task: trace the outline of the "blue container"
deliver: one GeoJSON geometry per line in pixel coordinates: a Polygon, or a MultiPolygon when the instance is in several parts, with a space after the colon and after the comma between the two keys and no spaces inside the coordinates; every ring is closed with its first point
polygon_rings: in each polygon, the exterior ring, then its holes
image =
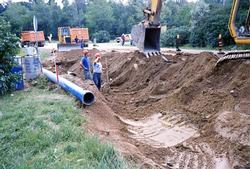
{"type": "Polygon", "coordinates": [[[13,73],[18,74],[20,75],[20,79],[18,79],[15,85],[16,85],[16,90],[20,90],[24,89],[24,83],[23,79],[22,66],[20,65],[18,65],[14,67],[13,66],[12,71],[13,73]]]}

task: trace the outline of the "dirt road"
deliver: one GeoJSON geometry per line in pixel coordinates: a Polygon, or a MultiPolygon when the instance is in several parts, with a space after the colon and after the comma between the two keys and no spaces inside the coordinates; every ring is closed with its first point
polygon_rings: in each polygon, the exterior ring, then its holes
{"type": "MultiPolygon", "coordinates": [[[[120,52],[130,52],[135,51],[138,49],[134,46],[132,46],[128,44],[126,44],[123,46],[122,47],[120,43],[113,42],[115,43],[98,43],[97,46],[94,47],[93,44],[89,44],[89,47],[86,49],[92,50],[94,48],[99,49],[97,50],[109,52],[116,50],[120,52]]],[[[186,53],[190,53],[197,54],[203,52],[211,52],[216,53],[219,51],[213,50],[195,49],[182,49],[182,52],[186,53]]],[[[42,48],[47,49],[57,49],[57,43],[53,43],[55,42],[51,43],[46,43],[44,47],[42,48]]],[[[175,51],[175,48],[167,48],[165,47],[160,49],[162,50],[160,51],[164,52],[171,51],[175,51]]]]}

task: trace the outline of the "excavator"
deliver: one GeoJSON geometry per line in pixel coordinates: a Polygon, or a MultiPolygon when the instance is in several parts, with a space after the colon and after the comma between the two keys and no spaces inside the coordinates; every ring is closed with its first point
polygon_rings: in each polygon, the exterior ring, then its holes
{"type": "MultiPolygon", "coordinates": [[[[242,0],[233,0],[232,5],[229,22],[228,26],[229,28],[230,33],[236,44],[243,44],[250,45],[250,3],[248,13],[246,19],[245,25],[240,26],[242,27],[237,27],[236,24],[236,19],[239,8],[240,2],[242,2],[242,0]]],[[[221,63],[227,60],[246,59],[250,59],[250,50],[243,50],[241,51],[229,52],[224,55],[223,57],[218,60],[217,64],[220,63],[221,63]]]]}
{"type": "MultiPolygon", "coordinates": [[[[162,4],[162,0],[151,0],[149,7],[143,10],[144,16],[146,18],[137,25],[133,26],[131,33],[132,38],[133,42],[139,49],[143,53],[144,53],[147,58],[154,55],[161,55],[160,48],[160,37],[161,29],[160,16],[162,4]]],[[[233,0],[232,5],[229,22],[228,26],[230,33],[236,44],[245,44],[250,45],[250,4],[249,7],[248,13],[245,25],[241,29],[236,27],[236,20],[237,14],[239,10],[239,5],[242,0],[233,0]]],[[[243,51],[229,52],[219,59],[217,63],[222,62],[226,60],[243,59],[250,59],[250,50],[245,50],[243,51]]]]}
{"type": "Polygon", "coordinates": [[[161,31],[160,14],[162,6],[162,0],[151,0],[149,7],[143,10],[144,15],[145,17],[146,18],[137,25],[133,26],[131,33],[132,39],[134,44],[139,48],[140,52],[144,53],[147,58],[154,55],[159,55],[161,54],[160,49],[160,35],[161,31]]]}

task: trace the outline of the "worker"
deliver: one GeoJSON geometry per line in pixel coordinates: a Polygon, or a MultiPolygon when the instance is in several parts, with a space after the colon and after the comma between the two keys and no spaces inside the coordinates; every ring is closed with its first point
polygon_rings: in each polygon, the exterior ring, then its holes
{"type": "Polygon", "coordinates": [[[88,50],[83,50],[83,58],[82,56],[80,64],[82,69],[83,69],[83,73],[85,78],[85,80],[91,80],[90,65],[89,54],[88,50]]]}
{"type": "Polygon", "coordinates": [[[179,48],[180,42],[180,36],[181,35],[177,34],[176,39],[176,51],[179,52],[182,50],[179,48]]]}
{"type": "Polygon", "coordinates": [[[101,54],[100,53],[96,53],[95,56],[95,58],[93,66],[93,80],[99,91],[100,91],[101,87],[101,81],[102,69],[102,65],[100,61],[101,57],[101,54]]]}
{"type": "Polygon", "coordinates": [[[49,43],[51,43],[52,39],[52,35],[51,33],[48,37],[49,43]]]}
{"type": "Polygon", "coordinates": [[[121,37],[122,42],[122,46],[124,46],[125,42],[125,35],[123,33],[121,37]]]}
{"type": "Polygon", "coordinates": [[[241,26],[239,30],[239,34],[240,36],[244,34],[245,32],[245,27],[243,26],[241,26]]]}
{"type": "Polygon", "coordinates": [[[84,47],[84,40],[82,39],[80,40],[81,48],[82,50],[84,47]]]}
{"type": "Polygon", "coordinates": [[[78,43],[79,40],[77,36],[76,36],[74,40],[75,40],[75,43],[78,43]]]}

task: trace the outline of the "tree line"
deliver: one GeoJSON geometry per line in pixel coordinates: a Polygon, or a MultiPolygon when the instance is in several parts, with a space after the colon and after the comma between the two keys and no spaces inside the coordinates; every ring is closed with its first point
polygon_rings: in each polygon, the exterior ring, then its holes
{"type": "MultiPolygon", "coordinates": [[[[0,5],[0,15],[11,24],[11,31],[19,36],[21,31],[33,29],[32,19],[35,14],[38,19],[38,28],[44,32],[47,37],[51,33],[56,40],[57,38],[57,28],[62,26],[79,27],[85,27],[89,28],[91,38],[105,36],[101,38],[106,40],[113,39],[123,33],[130,33],[132,26],[139,23],[144,18],[142,10],[148,5],[149,1],[145,0],[130,0],[126,3],[122,3],[122,0],[118,1],[110,0],[75,0],[72,4],[67,0],[63,0],[61,7],[53,0],[46,1],[42,0],[30,0],[29,2],[9,3],[0,5]]],[[[199,0],[196,2],[188,2],[185,0],[164,0],[161,15],[161,19],[162,25],[166,27],[166,31],[162,31],[161,40],[162,46],[174,46],[177,34],[180,34],[180,42],[182,45],[187,44],[197,47],[203,47],[207,46],[216,47],[218,35],[222,34],[224,45],[233,45],[234,43],[228,31],[228,22],[231,8],[232,0],[199,0]]],[[[239,14],[237,17],[238,25],[243,25],[245,21],[249,5],[249,0],[242,0],[241,2],[239,14]]]]}
{"type": "MultiPolygon", "coordinates": [[[[234,45],[234,42],[229,32],[228,25],[231,9],[232,4],[232,0],[199,0],[195,3],[188,3],[184,1],[174,3],[171,1],[166,1],[163,9],[162,20],[163,24],[167,26],[167,31],[163,33],[161,40],[163,46],[175,46],[175,41],[176,35],[179,34],[180,38],[181,44],[188,44],[194,47],[218,47],[218,37],[221,33],[223,40],[224,46],[234,45]]],[[[236,26],[239,27],[245,25],[245,21],[247,17],[247,14],[249,6],[249,0],[241,0],[240,3],[238,14],[237,13],[236,26]]]]}

